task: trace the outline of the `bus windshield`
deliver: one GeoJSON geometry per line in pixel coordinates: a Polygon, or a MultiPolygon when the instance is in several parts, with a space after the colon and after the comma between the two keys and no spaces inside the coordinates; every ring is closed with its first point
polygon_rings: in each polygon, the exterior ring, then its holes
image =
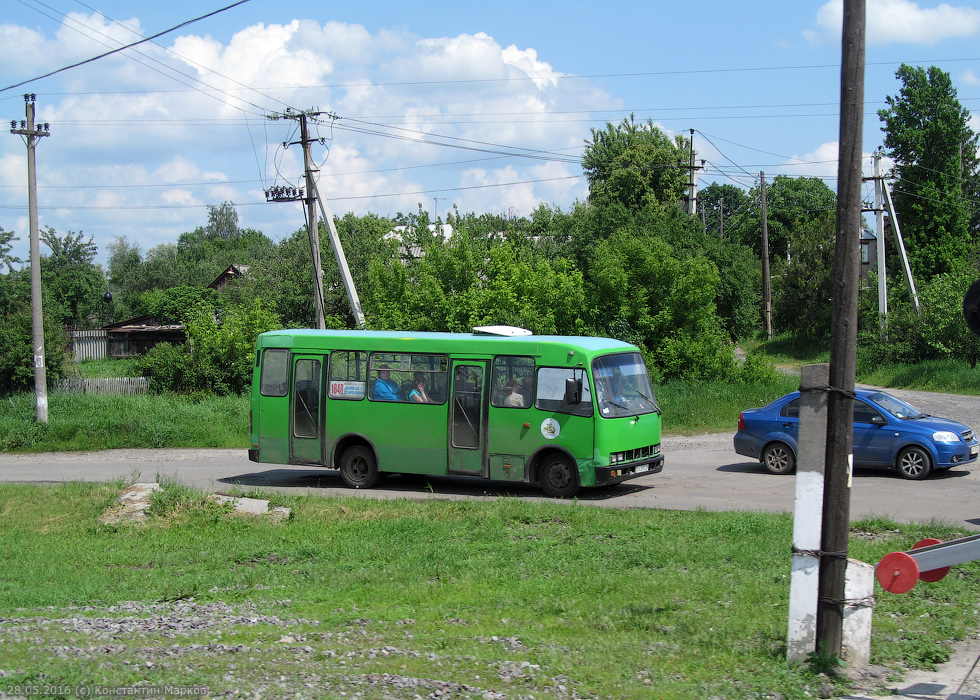
{"type": "Polygon", "coordinates": [[[661,412],[651,385],[646,367],[639,353],[624,353],[604,356],[595,359],[592,364],[599,414],[606,418],[615,418],[661,412]]]}

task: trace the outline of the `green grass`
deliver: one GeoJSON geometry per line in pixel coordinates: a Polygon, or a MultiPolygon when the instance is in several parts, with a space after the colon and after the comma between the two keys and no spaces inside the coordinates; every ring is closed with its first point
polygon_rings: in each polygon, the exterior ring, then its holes
{"type": "MultiPolygon", "coordinates": [[[[528,503],[513,498],[480,503],[279,496],[277,502],[292,508],[292,517],[281,524],[237,516],[204,500],[204,494],[170,482],[143,526],[101,526],[96,520],[123,484],[72,484],[58,486],[0,485],[0,509],[5,535],[0,541],[0,638],[4,639],[3,683],[79,683],[126,687],[144,678],[149,685],[207,685],[213,695],[234,688],[268,697],[338,697],[341,689],[364,699],[428,697],[430,691],[412,687],[388,696],[371,683],[385,674],[457,684],[455,697],[556,698],[817,698],[820,681],[805,668],[788,669],[784,659],[792,523],[788,515],[603,509],[578,504],[528,503]],[[168,624],[218,607],[223,611],[206,625],[183,631],[140,631],[139,620],[158,616],[168,624]],[[121,623],[106,633],[92,628],[92,621],[121,623]]],[[[929,666],[948,657],[949,643],[976,630],[980,564],[966,564],[938,584],[921,584],[903,597],[878,592],[872,647],[874,664],[929,666]]],[[[947,539],[961,534],[939,527],[904,526],[878,519],[856,525],[850,555],[871,563],[928,535],[947,539]]]]}
{"type": "Polygon", "coordinates": [[[961,361],[946,360],[925,362],[915,365],[884,364],[860,371],[858,380],[862,383],[876,386],[901,388],[972,395],[980,395],[980,368],[974,369],[968,363],[961,361]]]}
{"type": "Polygon", "coordinates": [[[87,378],[103,378],[140,376],[137,370],[137,359],[107,359],[97,360],[84,360],[75,364],[80,376],[87,378]]]}
{"type": "Polygon", "coordinates": [[[821,342],[799,338],[794,336],[783,335],[775,337],[772,341],[765,341],[757,337],[739,341],[739,346],[749,355],[759,354],[765,356],[780,368],[798,370],[803,364],[813,364],[830,362],[830,346],[829,341],[821,342]]]}
{"type": "Polygon", "coordinates": [[[775,399],[799,388],[799,376],[781,375],[772,383],[761,383],[747,384],[718,381],[698,383],[671,381],[657,387],[657,398],[663,410],[664,434],[691,434],[736,431],[739,413],[744,409],[763,406],[775,399]]]}
{"type": "Polygon", "coordinates": [[[164,395],[127,396],[53,392],[49,396],[49,419],[47,425],[35,421],[35,401],[32,393],[0,398],[0,450],[11,452],[69,451],[120,448],[204,447],[219,448],[246,448],[249,440],[249,407],[247,397],[217,397],[195,398],[164,395]]]}

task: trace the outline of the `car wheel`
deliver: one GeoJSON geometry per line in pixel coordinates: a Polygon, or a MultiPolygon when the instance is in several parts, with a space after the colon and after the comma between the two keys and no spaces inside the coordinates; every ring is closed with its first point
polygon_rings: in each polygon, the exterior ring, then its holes
{"type": "Polygon", "coordinates": [[[570,498],[577,494],[580,488],[577,473],[567,458],[560,456],[555,456],[545,459],[540,471],[540,485],[545,494],[554,498],[570,498]]]}
{"type": "Polygon", "coordinates": [[[779,442],[775,442],[766,446],[761,457],[761,462],[771,474],[788,474],[794,471],[796,464],[796,458],[791,448],[786,444],[779,442]]]}
{"type": "Polygon", "coordinates": [[[931,461],[930,457],[926,451],[919,447],[913,447],[904,448],[899,454],[896,461],[896,465],[902,477],[912,480],[920,480],[925,478],[932,470],[931,461]]]}
{"type": "Polygon", "coordinates": [[[379,474],[376,461],[373,452],[365,446],[355,446],[348,449],[343,453],[340,465],[340,473],[343,480],[349,487],[357,489],[362,488],[370,488],[376,484],[379,479],[379,474]]]}

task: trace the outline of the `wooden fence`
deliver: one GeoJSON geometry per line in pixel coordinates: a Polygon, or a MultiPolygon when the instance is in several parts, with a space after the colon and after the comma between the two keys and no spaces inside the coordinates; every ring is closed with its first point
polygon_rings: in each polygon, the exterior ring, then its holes
{"type": "Polygon", "coordinates": [[[61,379],[56,390],[75,393],[98,393],[132,395],[146,394],[149,387],[149,377],[125,377],[121,378],[71,378],[61,379]]]}

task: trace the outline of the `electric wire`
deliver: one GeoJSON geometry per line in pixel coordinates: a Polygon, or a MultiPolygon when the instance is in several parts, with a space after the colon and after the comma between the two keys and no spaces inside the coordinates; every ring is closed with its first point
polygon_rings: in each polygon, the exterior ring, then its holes
{"type": "Polygon", "coordinates": [[[0,93],[22,86],[95,61],[160,37],[189,25],[223,12],[250,1],[251,0],[237,0],[237,2],[201,16],[184,22],[150,36],[90,58],[49,72],[34,78],[28,79],[12,85],[0,88],[0,93]]]}

